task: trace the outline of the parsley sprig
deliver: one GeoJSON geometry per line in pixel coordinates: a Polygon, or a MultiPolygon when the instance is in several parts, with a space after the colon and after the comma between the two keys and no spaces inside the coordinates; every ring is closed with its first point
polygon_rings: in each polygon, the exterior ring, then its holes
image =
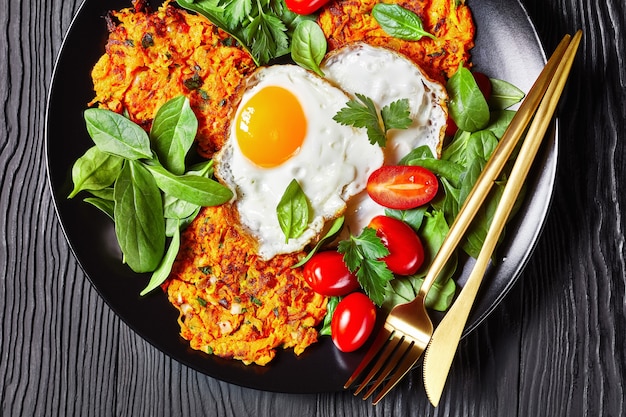
{"type": "Polygon", "coordinates": [[[298,23],[306,18],[290,11],[282,0],[177,0],[178,4],[184,8],[201,14],[232,36],[250,52],[257,65],[264,65],[273,59],[289,54],[291,35],[298,23]]]}
{"type": "Polygon", "coordinates": [[[357,278],[359,283],[371,300],[379,306],[383,304],[387,291],[387,284],[395,277],[381,258],[389,255],[389,251],[377,235],[374,229],[366,227],[359,236],[352,235],[347,239],[339,242],[338,251],[344,255],[344,261],[352,273],[356,273],[357,278]]]}
{"type": "Polygon", "coordinates": [[[408,99],[399,99],[383,107],[379,113],[372,99],[362,94],[356,93],[356,99],[351,100],[346,103],[346,107],[342,108],[332,119],[341,124],[366,129],[371,144],[377,144],[383,148],[386,144],[387,139],[386,134],[391,129],[406,129],[411,125],[412,121],[410,117],[409,103],[408,99]]]}

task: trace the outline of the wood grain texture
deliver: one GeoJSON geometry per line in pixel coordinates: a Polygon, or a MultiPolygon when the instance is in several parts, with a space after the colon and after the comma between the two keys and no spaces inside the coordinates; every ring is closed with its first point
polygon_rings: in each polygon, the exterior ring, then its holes
{"type": "Polygon", "coordinates": [[[0,2],[0,186],[0,416],[358,416],[626,416],[625,392],[626,368],[626,268],[624,238],[626,195],[623,191],[626,166],[626,71],[624,38],[626,11],[623,0],[523,0],[547,49],[552,50],[564,33],[583,28],[586,32],[559,112],[561,135],[559,165],[553,207],[535,253],[519,281],[493,315],[461,343],[440,405],[436,410],[427,403],[419,371],[412,374],[376,408],[346,392],[311,395],[275,394],[243,388],[212,379],[172,360],[140,338],[113,313],[94,290],[72,256],[56,218],[46,179],[44,144],[45,101],[55,59],[72,18],[79,6],[79,0],[29,0],[0,2]]]}

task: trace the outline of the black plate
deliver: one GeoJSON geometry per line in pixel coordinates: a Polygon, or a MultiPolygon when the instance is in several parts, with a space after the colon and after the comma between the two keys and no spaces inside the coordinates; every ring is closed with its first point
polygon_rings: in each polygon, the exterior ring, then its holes
{"type": "MultiPolygon", "coordinates": [[[[279,352],[276,359],[267,366],[244,366],[240,362],[224,360],[189,349],[187,341],[180,338],[176,311],[161,292],[142,298],[138,296],[149,277],[134,274],[120,262],[121,255],[116,243],[112,223],[102,214],[79,198],[68,200],[67,196],[72,189],[71,170],[73,162],[92,145],[81,115],[94,94],[90,74],[91,68],[103,53],[107,34],[104,17],[108,10],[130,7],[130,0],[86,0],[72,23],[56,63],[47,109],[46,146],[49,181],[61,225],[77,260],[99,293],[115,312],[142,337],[173,358],[212,377],[243,386],[269,391],[303,393],[336,391],[340,389],[362,356],[362,351],[350,354],[340,353],[327,338],[309,348],[298,358],[289,350],[279,352]]],[[[472,59],[476,68],[494,77],[506,80],[527,91],[543,66],[545,58],[535,31],[523,7],[517,1],[485,0],[469,0],[477,26],[477,40],[472,59]]],[[[519,276],[534,247],[549,208],[557,161],[557,135],[553,134],[542,149],[530,180],[528,197],[522,210],[508,230],[508,237],[500,251],[502,262],[488,272],[476,306],[469,320],[466,334],[477,326],[497,305],[519,276]]],[[[466,273],[458,281],[463,284],[466,273]]]]}

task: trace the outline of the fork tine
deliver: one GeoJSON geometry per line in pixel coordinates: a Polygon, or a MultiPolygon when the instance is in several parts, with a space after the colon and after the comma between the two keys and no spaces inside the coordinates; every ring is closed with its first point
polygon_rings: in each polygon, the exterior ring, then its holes
{"type": "Polygon", "coordinates": [[[367,376],[363,379],[358,388],[354,393],[355,396],[359,394],[370,382],[378,373],[382,367],[386,364],[388,359],[394,352],[402,340],[402,337],[395,334],[395,332],[391,332],[391,337],[386,344],[376,359],[376,361],[372,360],[373,364],[367,376]]]}
{"type": "Polygon", "coordinates": [[[414,366],[422,355],[425,349],[415,345],[413,345],[400,364],[395,369],[394,373],[382,389],[373,400],[373,405],[376,405],[386,394],[392,390],[395,386],[414,366]]]}
{"type": "Polygon", "coordinates": [[[362,374],[373,359],[375,358],[378,353],[385,345],[391,337],[393,332],[388,329],[383,327],[356,369],[348,380],[344,385],[344,389],[346,389],[353,385],[358,378],[362,374]]]}
{"type": "Polygon", "coordinates": [[[403,336],[398,338],[400,342],[388,358],[385,368],[379,373],[376,380],[362,398],[365,400],[370,397],[374,392],[385,380],[390,373],[395,369],[398,364],[407,353],[410,352],[413,343],[410,338],[403,336]]]}

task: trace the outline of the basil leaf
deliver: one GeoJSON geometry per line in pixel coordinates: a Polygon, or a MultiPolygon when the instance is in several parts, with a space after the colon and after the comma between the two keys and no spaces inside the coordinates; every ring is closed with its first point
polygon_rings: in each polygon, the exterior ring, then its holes
{"type": "Polygon", "coordinates": [[[494,110],[501,110],[506,109],[519,102],[525,97],[525,93],[514,85],[502,80],[496,79],[490,79],[492,88],[492,92],[489,101],[490,108],[494,110]]]}
{"type": "Polygon", "coordinates": [[[324,34],[321,28],[316,22],[309,20],[302,20],[296,27],[292,36],[291,51],[291,56],[295,63],[306,69],[313,71],[320,76],[324,78],[324,74],[319,66],[325,55],[327,50],[327,42],[324,34]]]}
{"type": "Polygon", "coordinates": [[[155,151],[160,161],[166,169],[175,174],[179,175],[185,172],[185,158],[188,151],[191,147],[197,132],[198,122],[196,117],[190,106],[189,99],[183,95],[170,100],[159,108],[153,122],[150,133],[150,138],[155,151]]]}
{"type": "Polygon", "coordinates": [[[214,180],[196,175],[188,174],[178,176],[171,173],[161,166],[154,164],[146,164],[145,166],[153,176],[158,187],[167,194],[185,201],[202,206],[213,206],[222,204],[230,200],[233,195],[230,189],[214,180]]]}
{"type": "Polygon", "coordinates": [[[123,253],[125,261],[134,272],[147,272],[156,270],[163,255],[165,243],[165,223],[163,218],[162,197],[153,177],[141,164],[135,161],[126,161],[114,187],[115,209],[114,207],[115,229],[118,242],[123,253]]]}
{"type": "Polygon", "coordinates": [[[142,128],[127,118],[114,112],[108,110],[96,108],[91,108],[84,111],[84,117],[87,129],[90,136],[98,148],[103,152],[108,153],[132,160],[145,159],[152,159],[152,152],[148,135],[142,128]]]}
{"type": "Polygon", "coordinates": [[[168,278],[180,247],[180,228],[176,227],[176,231],[173,235],[169,246],[157,269],[153,273],[149,282],[145,288],[140,292],[140,296],[144,296],[159,286],[168,278]]]}
{"type": "Polygon", "coordinates": [[[449,97],[448,107],[450,115],[460,129],[464,131],[473,132],[483,129],[489,122],[490,114],[488,105],[473,76],[470,71],[462,66],[461,65],[455,73],[447,82],[447,89],[449,97]]]}
{"type": "Polygon", "coordinates": [[[310,205],[307,197],[297,181],[294,178],[289,184],[277,206],[276,210],[278,221],[287,241],[291,238],[298,238],[306,229],[309,219],[310,205]]]}
{"type": "Polygon", "coordinates": [[[86,151],[85,154],[76,160],[72,168],[72,176],[74,188],[67,198],[72,198],[79,192],[83,190],[100,190],[108,187],[112,185],[122,169],[123,163],[123,159],[114,155],[102,152],[95,146],[86,151]]]}
{"type": "Polygon", "coordinates": [[[424,30],[422,21],[417,14],[396,4],[378,3],[372,8],[372,15],[384,31],[391,36],[404,40],[415,41],[419,40],[425,36],[435,40],[436,37],[424,30]]]}

